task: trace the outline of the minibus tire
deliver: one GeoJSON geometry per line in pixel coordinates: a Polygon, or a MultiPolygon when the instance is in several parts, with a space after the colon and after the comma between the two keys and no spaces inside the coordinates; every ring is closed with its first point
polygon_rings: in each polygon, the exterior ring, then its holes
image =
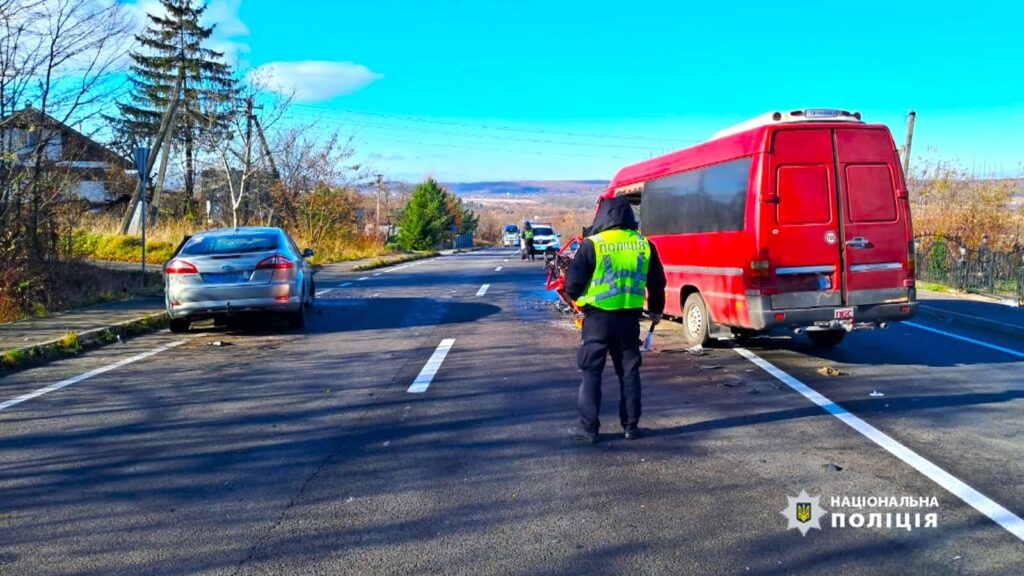
{"type": "Polygon", "coordinates": [[[839,344],[844,338],[846,334],[846,330],[819,330],[815,331],[809,331],[806,333],[810,341],[815,347],[830,348],[839,344]]]}
{"type": "Polygon", "coordinates": [[[683,336],[685,345],[689,347],[698,345],[707,346],[711,343],[711,339],[709,325],[710,323],[706,305],[702,297],[699,293],[694,292],[687,297],[683,307],[682,322],[683,336]],[[691,327],[691,315],[694,315],[696,321],[699,314],[699,326],[695,333],[691,327]]]}

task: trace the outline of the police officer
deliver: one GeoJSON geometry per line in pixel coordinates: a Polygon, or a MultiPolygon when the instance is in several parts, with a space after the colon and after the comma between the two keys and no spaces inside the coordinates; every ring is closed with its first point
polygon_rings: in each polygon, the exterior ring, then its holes
{"type": "Polygon", "coordinates": [[[524,222],[524,228],[522,234],[522,238],[521,259],[525,260],[528,256],[531,261],[535,261],[535,249],[533,241],[535,234],[529,221],[524,222]]]}
{"type": "Polygon", "coordinates": [[[631,440],[641,437],[638,425],[641,414],[640,347],[640,321],[646,293],[648,309],[654,324],[660,322],[665,302],[665,278],[664,271],[654,245],[636,231],[638,226],[631,206],[625,196],[601,201],[587,237],[571,262],[566,274],[566,292],[583,310],[582,344],[578,353],[578,365],[583,374],[578,396],[580,425],[569,431],[574,439],[589,443],[598,442],[601,382],[606,356],[610,355],[620,384],[619,415],[625,438],[631,440]]]}

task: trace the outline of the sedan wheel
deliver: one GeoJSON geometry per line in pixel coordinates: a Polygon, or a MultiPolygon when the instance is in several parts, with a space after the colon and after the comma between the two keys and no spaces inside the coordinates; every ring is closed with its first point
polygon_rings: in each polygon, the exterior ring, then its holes
{"type": "Polygon", "coordinates": [[[177,319],[171,318],[169,321],[169,328],[171,333],[179,334],[188,332],[190,328],[191,321],[187,318],[183,318],[177,319]]]}

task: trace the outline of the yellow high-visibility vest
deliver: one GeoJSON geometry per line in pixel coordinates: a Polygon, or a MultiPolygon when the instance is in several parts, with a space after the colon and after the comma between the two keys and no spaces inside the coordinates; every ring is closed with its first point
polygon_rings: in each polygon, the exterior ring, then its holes
{"type": "Polygon", "coordinates": [[[645,298],[647,277],[651,256],[651,248],[648,240],[634,230],[608,230],[588,238],[595,245],[596,265],[592,278],[585,293],[575,301],[578,306],[590,306],[605,310],[643,309],[645,298]]]}

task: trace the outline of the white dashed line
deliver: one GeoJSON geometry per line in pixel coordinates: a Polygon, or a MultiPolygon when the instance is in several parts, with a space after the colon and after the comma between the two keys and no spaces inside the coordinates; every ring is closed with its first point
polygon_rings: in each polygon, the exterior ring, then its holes
{"type": "Polygon", "coordinates": [[[485,295],[490,286],[490,284],[483,284],[476,294],[477,298],[485,295]]]}
{"type": "Polygon", "coordinates": [[[338,287],[341,288],[347,287],[352,285],[352,282],[346,282],[344,283],[339,285],[338,287]]]}
{"type": "Polygon", "coordinates": [[[737,347],[736,352],[864,436],[921,473],[946,490],[1001,526],[1019,539],[1024,541],[1024,521],[1018,516],[897,441],[835,403],[792,376],[745,348],[737,347]]]}
{"type": "Polygon", "coordinates": [[[495,268],[495,272],[499,272],[501,271],[503,267],[502,266],[498,266],[495,268]]]}
{"type": "Polygon", "coordinates": [[[409,393],[422,393],[426,392],[444,360],[450,350],[455,343],[455,339],[444,339],[439,345],[407,391],[409,393]]]}
{"type": "Polygon", "coordinates": [[[316,292],[315,295],[316,296],[318,297],[330,291],[332,289],[323,289],[316,292]]]}
{"type": "Polygon", "coordinates": [[[379,276],[383,273],[380,272],[376,272],[378,273],[374,273],[373,276],[379,276]]]}
{"type": "Polygon", "coordinates": [[[139,361],[173,348],[184,344],[187,340],[180,340],[136,355],[56,383],[1,403],[0,404],[0,411],[32,399],[108,372],[139,361]]]}
{"type": "Polygon", "coordinates": [[[365,276],[364,277],[358,278],[357,281],[362,281],[367,280],[370,278],[365,276]]]}
{"type": "Polygon", "coordinates": [[[970,343],[1020,358],[1024,358],[1024,353],[1008,348],[992,344],[971,338],[947,332],[926,326],[913,322],[903,322],[903,324],[926,331],[942,335],[954,339],[970,343]]]}

